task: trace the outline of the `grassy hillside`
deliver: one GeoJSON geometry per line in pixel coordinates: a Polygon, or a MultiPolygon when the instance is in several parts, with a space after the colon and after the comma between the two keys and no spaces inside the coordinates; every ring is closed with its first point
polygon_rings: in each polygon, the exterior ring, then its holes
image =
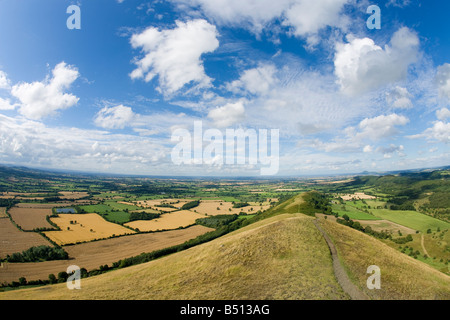
{"type": "Polygon", "coordinates": [[[297,214],[283,214],[255,223],[208,243],[147,263],[111,272],[95,277],[82,280],[82,289],[70,291],[64,284],[0,293],[0,299],[300,299],[348,299],[335,279],[329,250],[323,238],[312,222],[314,218],[297,214]]]}
{"type": "Polygon", "coordinates": [[[402,299],[426,300],[431,299],[450,299],[450,277],[409,256],[400,253],[396,250],[384,244],[378,240],[348,227],[332,222],[321,219],[321,225],[332,239],[338,251],[341,260],[350,276],[358,287],[373,299],[381,299],[385,300],[402,299]],[[367,279],[370,275],[366,273],[367,269],[371,265],[375,265],[379,267],[381,271],[381,290],[368,290],[366,284],[367,279]]]}

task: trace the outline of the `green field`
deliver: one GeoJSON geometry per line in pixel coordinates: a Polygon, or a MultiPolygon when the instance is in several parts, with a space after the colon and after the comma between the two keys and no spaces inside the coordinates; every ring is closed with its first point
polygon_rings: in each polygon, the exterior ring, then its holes
{"type": "Polygon", "coordinates": [[[106,201],[105,204],[116,210],[124,210],[128,209],[130,211],[139,210],[143,208],[137,206],[124,204],[122,203],[118,203],[114,201],[106,201]]]}
{"type": "Polygon", "coordinates": [[[445,222],[415,211],[392,210],[386,209],[376,209],[372,211],[374,215],[380,218],[388,220],[425,233],[429,229],[436,231],[439,227],[441,230],[450,229],[450,223],[445,222]]]}
{"type": "Polygon", "coordinates": [[[99,204],[95,205],[91,205],[79,206],[79,208],[83,210],[87,213],[98,213],[102,214],[112,210],[112,209],[110,206],[102,204],[99,204]]]}
{"type": "Polygon", "coordinates": [[[112,212],[104,213],[102,216],[107,220],[111,222],[120,223],[124,223],[129,222],[130,218],[130,213],[121,211],[117,211],[119,212],[112,212]]]}
{"type": "Polygon", "coordinates": [[[343,205],[337,204],[333,204],[332,207],[333,213],[336,213],[341,217],[346,214],[350,219],[355,220],[380,220],[380,218],[361,211],[356,208],[353,206],[346,203],[345,206],[345,210],[343,209],[343,205]]]}

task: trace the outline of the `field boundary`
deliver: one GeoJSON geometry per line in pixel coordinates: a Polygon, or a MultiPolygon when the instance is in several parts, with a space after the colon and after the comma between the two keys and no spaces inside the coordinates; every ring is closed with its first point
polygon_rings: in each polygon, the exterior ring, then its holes
{"type": "Polygon", "coordinates": [[[318,220],[316,218],[313,222],[317,229],[320,231],[328,246],[332,257],[334,273],[337,280],[339,284],[345,293],[349,295],[352,300],[370,300],[357,286],[352,283],[339,259],[336,248],[331,240],[327,234],[318,224],[318,220]]]}

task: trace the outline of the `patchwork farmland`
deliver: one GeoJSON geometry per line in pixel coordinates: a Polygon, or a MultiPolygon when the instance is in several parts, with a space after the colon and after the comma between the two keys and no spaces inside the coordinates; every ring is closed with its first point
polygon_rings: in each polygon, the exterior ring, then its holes
{"type": "MultiPolygon", "coordinates": [[[[135,196],[129,193],[119,192],[110,192],[92,193],[85,191],[60,191],[56,192],[11,192],[2,194],[4,201],[11,201],[9,207],[0,209],[0,257],[3,261],[0,270],[0,284],[6,285],[23,277],[29,281],[46,280],[50,274],[57,274],[66,269],[69,264],[74,264],[93,272],[100,268],[134,256],[183,244],[216,230],[215,228],[198,224],[199,219],[225,215],[232,217],[239,214],[244,217],[248,214],[253,215],[269,208],[272,200],[276,200],[275,193],[266,198],[256,195],[249,199],[226,196],[219,197],[204,193],[204,197],[167,197],[135,196]],[[70,260],[60,260],[33,262],[7,262],[7,256],[24,252],[35,246],[60,247],[68,254],[70,260]],[[196,202],[193,207],[184,210],[182,206],[196,202]],[[43,200],[46,195],[53,195],[50,201],[43,200]],[[234,207],[236,203],[246,203],[238,208],[234,207]]],[[[210,188],[208,192],[217,192],[218,188],[210,188]]]]}

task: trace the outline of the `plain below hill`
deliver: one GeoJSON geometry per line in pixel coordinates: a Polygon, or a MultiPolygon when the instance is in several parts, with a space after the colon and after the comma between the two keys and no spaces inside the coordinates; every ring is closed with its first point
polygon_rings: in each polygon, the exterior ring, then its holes
{"type": "MultiPolygon", "coordinates": [[[[65,284],[48,285],[43,287],[16,290],[0,293],[0,299],[108,299],[196,300],[216,300],[220,299],[243,300],[303,300],[320,299],[345,300],[350,299],[337,280],[330,250],[322,234],[314,223],[315,217],[295,212],[294,208],[304,209],[309,196],[317,200],[317,195],[307,193],[287,201],[262,214],[264,219],[206,243],[145,263],[117,270],[81,280],[81,290],[68,290],[65,284]]],[[[321,218],[318,223],[335,245],[340,262],[352,283],[370,299],[450,299],[450,277],[389,247],[380,241],[353,229],[321,218]],[[366,284],[368,276],[367,267],[377,265],[381,270],[381,289],[368,290],[366,284]]]]}

